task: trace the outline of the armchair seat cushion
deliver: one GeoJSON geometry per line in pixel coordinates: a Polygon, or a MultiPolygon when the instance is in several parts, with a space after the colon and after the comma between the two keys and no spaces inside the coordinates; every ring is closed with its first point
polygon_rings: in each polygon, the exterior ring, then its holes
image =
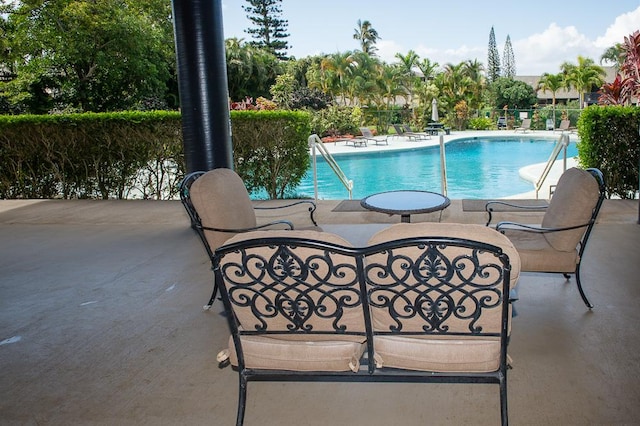
{"type": "Polygon", "coordinates": [[[446,372],[484,372],[495,371],[499,368],[500,356],[500,342],[498,338],[470,339],[432,336],[428,337],[374,336],[374,345],[376,352],[376,361],[384,367],[389,367],[423,371],[446,372]]]}
{"type": "Polygon", "coordinates": [[[518,231],[510,229],[505,229],[505,235],[510,239],[520,256],[522,271],[535,272],[549,272],[572,273],[574,272],[579,261],[578,253],[575,247],[569,251],[562,251],[554,249],[545,236],[545,234],[532,232],[518,231]]]}
{"type": "MultiPolygon", "coordinates": [[[[241,336],[244,359],[246,367],[256,369],[272,369],[296,371],[349,371],[358,368],[359,360],[366,349],[365,336],[344,336],[346,340],[339,340],[332,336],[317,336],[318,340],[313,339],[314,336],[306,335],[304,341],[257,336],[241,336]]],[[[230,363],[234,366],[238,365],[237,356],[233,342],[230,337],[229,344],[230,363]]]]}

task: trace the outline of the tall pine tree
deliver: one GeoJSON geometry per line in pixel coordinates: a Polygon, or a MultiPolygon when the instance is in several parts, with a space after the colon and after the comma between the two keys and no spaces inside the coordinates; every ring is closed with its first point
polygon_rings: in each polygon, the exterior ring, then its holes
{"type": "Polygon", "coordinates": [[[506,40],[504,47],[503,56],[503,76],[509,78],[513,79],[515,77],[516,73],[515,59],[510,37],[508,34],[506,40]]]}
{"type": "Polygon", "coordinates": [[[280,59],[287,59],[287,51],[289,47],[286,38],[290,35],[286,32],[288,25],[288,21],[281,18],[282,11],[281,6],[282,0],[245,0],[250,6],[243,6],[244,11],[248,13],[247,18],[256,26],[245,30],[255,41],[250,44],[267,49],[280,59]]]}
{"type": "Polygon", "coordinates": [[[497,47],[493,25],[490,32],[488,51],[487,74],[487,79],[489,83],[496,81],[500,76],[500,59],[497,47]]]}

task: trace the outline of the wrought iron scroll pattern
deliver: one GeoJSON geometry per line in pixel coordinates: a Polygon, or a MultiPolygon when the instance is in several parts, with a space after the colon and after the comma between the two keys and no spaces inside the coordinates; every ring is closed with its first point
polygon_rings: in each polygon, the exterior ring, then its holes
{"type": "Polygon", "coordinates": [[[478,322],[483,310],[495,308],[498,316],[502,297],[503,269],[495,255],[481,250],[430,243],[407,248],[385,250],[367,258],[366,272],[369,303],[373,311],[384,312],[384,320],[390,332],[406,331],[407,327],[418,327],[424,333],[430,334],[463,333],[481,333],[484,329],[478,322]]]}
{"type": "Polygon", "coordinates": [[[249,309],[250,315],[244,317],[243,326],[247,331],[247,320],[256,331],[307,332],[319,331],[342,332],[351,331],[343,320],[346,312],[351,309],[358,309],[358,316],[361,316],[361,297],[356,266],[349,258],[326,249],[314,248],[300,248],[292,245],[280,244],[275,246],[255,248],[244,248],[230,254],[232,259],[225,259],[221,272],[228,291],[230,301],[236,312],[249,309]]]}

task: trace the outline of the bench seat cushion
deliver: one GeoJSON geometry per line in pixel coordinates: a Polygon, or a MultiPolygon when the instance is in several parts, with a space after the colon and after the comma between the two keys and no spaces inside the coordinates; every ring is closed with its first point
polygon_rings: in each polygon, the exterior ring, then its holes
{"type": "Polygon", "coordinates": [[[374,343],[377,366],[423,371],[446,372],[486,372],[495,371],[499,368],[500,352],[500,341],[496,338],[472,339],[438,338],[437,336],[427,337],[375,336],[374,343]]]}
{"type": "MultiPolygon", "coordinates": [[[[357,337],[361,341],[335,340],[314,340],[299,341],[257,336],[242,336],[241,339],[246,368],[263,369],[271,369],[297,371],[342,371],[357,370],[359,366],[359,360],[366,349],[363,337],[357,337]]],[[[229,342],[231,364],[237,366],[238,362],[232,338],[229,342]]],[[[306,338],[314,337],[307,334],[306,338]]]]}

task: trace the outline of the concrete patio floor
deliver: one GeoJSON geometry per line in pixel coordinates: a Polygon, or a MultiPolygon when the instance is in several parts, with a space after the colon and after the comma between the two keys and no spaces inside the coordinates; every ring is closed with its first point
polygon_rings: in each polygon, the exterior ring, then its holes
{"type": "MultiPolygon", "coordinates": [[[[230,425],[235,423],[238,379],[231,368],[219,369],[214,358],[227,344],[227,326],[218,301],[210,311],[201,310],[212,289],[212,276],[205,252],[178,201],[19,201],[1,200],[0,209],[0,425],[230,425]]],[[[640,227],[637,223],[639,201],[607,200],[588,246],[582,273],[585,288],[595,307],[591,312],[582,304],[573,279],[568,282],[559,274],[523,274],[519,284],[519,298],[509,351],[515,365],[508,375],[509,415],[512,425],[627,425],[640,423],[640,227]]],[[[246,425],[499,425],[498,392],[496,385],[464,385],[326,383],[250,383],[246,425]]],[[[317,218],[324,230],[338,233],[361,245],[374,231],[399,221],[399,217],[370,212],[334,212],[339,201],[320,201],[317,218]]],[[[441,217],[446,222],[484,223],[485,213],[464,211],[461,200],[454,200],[441,217]]],[[[412,216],[412,221],[436,221],[438,214],[412,216]]],[[[505,213],[502,218],[536,220],[535,215],[519,216],[505,213]]],[[[305,215],[293,216],[299,226],[307,222],[305,215]]]]}

